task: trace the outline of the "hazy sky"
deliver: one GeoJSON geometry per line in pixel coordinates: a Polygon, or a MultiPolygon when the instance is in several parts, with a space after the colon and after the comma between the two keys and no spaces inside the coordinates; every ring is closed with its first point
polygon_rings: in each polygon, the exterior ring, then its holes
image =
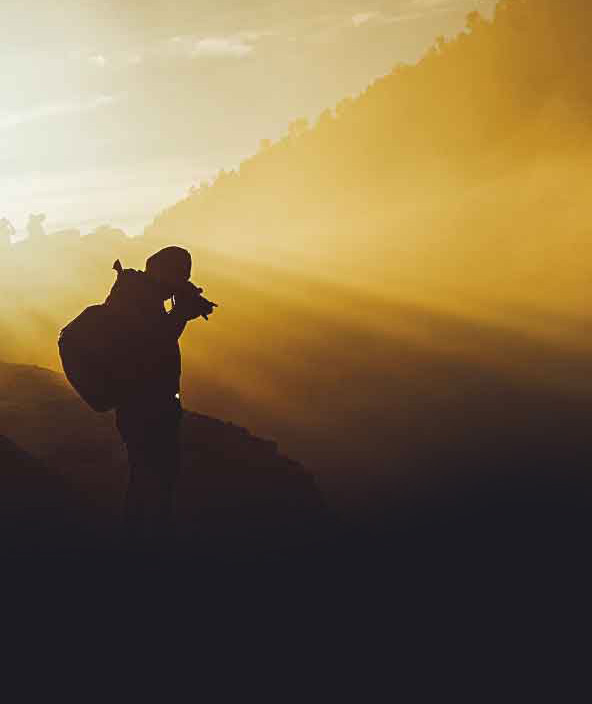
{"type": "Polygon", "coordinates": [[[389,71],[398,61],[415,61],[438,34],[457,34],[466,14],[476,8],[489,15],[496,0],[176,0],[1,0],[0,185],[0,217],[7,216],[22,230],[27,212],[46,211],[50,228],[79,226],[84,233],[99,222],[113,222],[135,235],[164,206],[183,196],[189,187],[223,167],[231,167],[256,150],[261,138],[278,138],[292,119],[303,116],[312,118],[347,95],[359,93],[374,78],[389,71]]]}

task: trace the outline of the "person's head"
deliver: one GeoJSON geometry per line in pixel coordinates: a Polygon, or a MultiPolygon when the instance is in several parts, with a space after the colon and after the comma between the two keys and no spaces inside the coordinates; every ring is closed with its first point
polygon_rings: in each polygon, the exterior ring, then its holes
{"type": "Polygon", "coordinates": [[[164,299],[170,298],[189,280],[191,275],[192,261],[190,253],[186,250],[182,248],[174,246],[169,246],[159,251],[146,260],[146,273],[155,280],[160,285],[164,299]]]}

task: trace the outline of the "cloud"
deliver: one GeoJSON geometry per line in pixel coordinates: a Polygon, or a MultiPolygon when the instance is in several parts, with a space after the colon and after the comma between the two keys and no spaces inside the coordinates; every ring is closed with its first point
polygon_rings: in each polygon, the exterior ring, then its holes
{"type": "Polygon", "coordinates": [[[356,14],[352,17],[352,23],[357,27],[361,26],[369,22],[374,19],[379,17],[380,13],[376,12],[368,12],[364,13],[360,13],[356,14]]]}
{"type": "Polygon", "coordinates": [[[7,129],[58,116],[92,111],[111,104],[116,101],[116,97],[112,95],[98,95],[82,101],[66,101],[48,104],[25,110],[19,112],[5,113],[0,113],[0,129],[7,129]]]}
{"type": "Polygon", "coordinates": [[[413,5],[416,6],[429,9],[432,8],[436,8],[440,7],[444,5],[451,5],[450,0],[413,0],[413,5]]]}
{"type": "Polygon", "coordinates": [[[198,57],[231,57],[240,58],[246,56],[252,52],[254,48],[252,44],[239,37],[211,37],[197,40],[193,45],[190,52],[191,56],[198,57]]]}
{"type": "MultiPolygon", "coordinates": [[[[158,63],[167,58],[174,58],[188,60],[203,58],[234,58],[239,59],[247,56],[255,50],[255,44],[262,39],[274,35],[273,31],[242,31],[228,36],[222,35],[216,36],[178,35],[159,40],[151,44],[138,44],[108,54],[104,52],[84,57],[85,60],[95,68],[117,70],[148,64],[158,63]]],[[[78,58],[73,51],[70,56],[73,60],[78,58]]]]}
{"type": "Polygon", "coordinates": [[[388,14],[378,11],[374,11],[362,12],[355,14],[351,17],[351,23],[357,28],[370,24],[375,25],[383,25],[399,23],[421,19],[427,15],[437,12],[447,11],[452,9],[450,0],[411,0],[407,8],[407,11],[396,14],[388,14]]]}
{"type": "MultiPolygon", "coordinates": [[[[430,13],[445,12],[449,12],[459,10],[463,10],[469,11],[468,0],[412,0],[411,5],[411,9],[414,9],[422,15],[426,15],[430,13]]],[[[473,0],[473,5],[480,5],[486,0],[473,0]]]]}
{"type": "Polygon", "coordinates": [[[254,30],[242,31],[235,35],[239,38],[253,43],[266,38],[278,36],[279,32],[277,30],[267,29],[266,30],[252,31],[254,30]]]}
{"type": "Polygon", "coordinates": [[[104,55],[99,54],[89,57],[88,61],[93,65],[99,68],[105,68],[107,61],[104,55]]]}
{"type": "Polygon", "coordinates": [[[156,56],[170,54],[192,59],[199,58],[244,58],[254,51],[256,42],[262,38],[271,35],[271,32],[260,32],[244,31],[232,35],[222,36],[197,37],[193,35],[177,36],[171,37],[165,44],[159,47],[153,52],[156,56]]]}

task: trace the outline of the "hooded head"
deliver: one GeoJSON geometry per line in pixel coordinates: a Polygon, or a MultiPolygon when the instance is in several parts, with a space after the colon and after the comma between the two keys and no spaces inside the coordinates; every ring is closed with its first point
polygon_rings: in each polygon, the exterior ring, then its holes
{"type": "Polygon", "coordinates": [[[146,274],[148,275],[158,283],[162,290],[164,300],[171,297],[189,280],[191,275],[192,261],[190,253],[181,247],[169,246],[159,251],[146,260],[146,274]]]}

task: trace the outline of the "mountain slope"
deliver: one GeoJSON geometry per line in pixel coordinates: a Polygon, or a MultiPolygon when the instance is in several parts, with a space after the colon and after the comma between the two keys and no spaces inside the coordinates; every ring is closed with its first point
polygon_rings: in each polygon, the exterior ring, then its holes
{"type": "MultiPolygon", "coordinates": [[[[280,454],[275,443],[257,438],[240,427],[193,413],[187,413],[182,428],[183,467],[178,486],[177,503],[179,523],[186,534],[199,530],[204,534],[259,545],[283,534],[282,529],[293,532],[304,526],[308,516],[313,519],[322,508],[323,502],[314,480],[299,464],[280,454]]],[[[62,376],[48,370],[22,365],[0,364],[0,387],[3,393],[0,403],[0,427],[34,455],[60,469],[59,481],[87,500],[107,517],[115,518],[120,509],[127,476],[125,455],[110,414],[98,415],[89,410],[67,385],[62,376]]],[[[38,462],[6,442],[4,449],[7,458],[14,457],[10,476],[23,467],[37,468],[38,477],[20,474],[19,491],[22,495],[44,493],[47,476],[38,462]]]]}
{"type": "Polygon", "coordinates": [[[74,535],[81,535],[93,520],[92,508],[56,470],[49,468],[5,437],[0,436],[0,549],[56,549],[71,544],[74,535]]]}
{"type": "Polygon", "coordinates": [[[592,175],[592,93],[588,76],[591,53],[592,12],[588,0],[574,0],[568,11],[555,0],[502,0],[491,23],[471,14],[466,31],[451,40],[440,39],[418,65],[397,67],[355,99],[346,99],[311,127],[296,121],[287,136],[274,144],[267,144],[232,173],[221,173],[212,185],[203,185],[159,215],[145,233],[156,241],[179,241],[267,261],[279,269],[287,263],[315,274],[353,280],[386,295],[421,296],[427,285],[443,288],[440,299],[462,296],[489,296],[494,304],[517,300],[566,310],[569,306],[582,310],[582,296],[589,280],[582,255],[591,256],[588,234],[592,224],[587,185],[592,175]]]}

